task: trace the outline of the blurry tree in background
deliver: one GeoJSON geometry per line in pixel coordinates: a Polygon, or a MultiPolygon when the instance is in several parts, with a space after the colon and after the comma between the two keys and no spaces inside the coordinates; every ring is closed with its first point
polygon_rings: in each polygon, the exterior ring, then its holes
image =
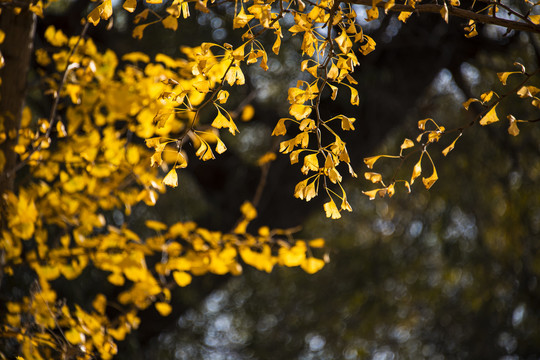
{"type": "Polygon", "coordinates": [[[0,263],[0,356],[4,358],[146,358],[174,359],[373,358],[537,358],[540,354],[538,274],[539,270],[540,196],[535,186],[540,176],[538,113],[539,16],[535,4],[525,1],[492,2],[338,1],[296,2],[125,1],[117,4],[109,1],[3,2],[0,19],[2,61],[0,162],[1,222],[0,263]]]}

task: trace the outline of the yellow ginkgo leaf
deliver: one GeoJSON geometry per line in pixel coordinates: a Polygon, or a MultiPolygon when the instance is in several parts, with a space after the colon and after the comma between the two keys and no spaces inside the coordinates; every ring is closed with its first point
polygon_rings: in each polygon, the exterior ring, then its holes
{"type": "Polygon", "coordinates": [[[393,183],[389,185],[386,189],[386,191],[389,197],[392,197],[394,195],[395,191],[395,183],[393,183]]]}
{"type": "Polygon", "coordinates": [[[322,238],[316,238],[318,239],[314,239],[308,242],[308,245],[313,248],[323,248],[325,245],[325,240],[322,238]]]}
{"type": "Polygon", "coordinates": [[[162,108],[160,109],[159,109],[153,120],[156,125],[157,128],[163,128],[168,119],[170,118],[173,113],[173,109],[162,108]]]}
{"type": "Polygon", "coordinates": [[[123,5],[123,8],[127,11],[131,13],[136,9],[137,1],[138,0],[126,0],[123,5]]]}
{"type": "Polygon", "coordinates": [[[73,327],[71,328],[65,332],[65,336],[68,341],[72,344],[75,345],[83,342],[85,337],[84,334],[80,333],[76,328],[73,327]]]}
{"type": "Polygon", "coordinates": [[[326,215],[328,218],[337,219],[341,218],[341,215],[336,205],[333,200],[330,200],[330,201],[324,204],[323,207],[326,213],[326,215]]]}
{"type": "Polygon", "coordinates": [[[481,119],[479,123],[483,126],[499,121],[499,119],[497,116],[496,109],[497,105],[494,105],[489,111],[489,112],[484,115],[481,119]]]}
{"type": "Polygon", "coordinates": [[[413,169],[413,173],[412,174],[410,183],[411,185],[413,184],[415,179],[419,177],[421,175],[422,169],[421,167],[422,155],[419,160],[416,164],[413,169]]]}
{"type": "Polygon", "coordinates": [[[380,156],[375,156],[364,158],[364,162],[369,169],[372,169],[374,164],[378,159],[382,157],[382,155],[378,155],[380,156]]]}
{"type": "Polygon", "coordinates": [[[350,103],[357,106],[359,105],[359,101],[358,92],[356,88],[350,87],[351,92],[350,103]]]}
{"type": "Polygon", "coordinates": [[[178,27],[178,22],[177,18],[172,15],[170,15],[166,17],[166,18],[162,20],[162,24],[166,29],[170,29],[174,31],[176,31],[178,27]]]}
{"type": "Polygon", "coordinates": [[[247,15],[244,10],[243,6],[241,6],[240,12],[234,17],[233,24],[233,29],[245,27],[248,24],[250,20],[254,18],[254,15],[247,15]]]}
{"type": "Polygon", "coordinates": [[[367,191],[362,191],[362,193],[369,197],[370,200],[374,200],[377,195],[381,196],[379,197],[383,197],[386,195],[387,189],[385,188],[378,188],[380,189],[375,189],[367,191]]]}
{"type": "MultiPolygon", "coordinates": [[[[101,18],[100,15],[100,8],[98,5],[97,7],[93,9],[90,13],[87,18],[90,23],[95,26],[98,24],[101,18]]],[[[134,38],[135,36],[135,31],[133,34],[134,38]]],[[[141,38],[142,36],[142,29],[141,31],[141,38]]]]}
{"type": "Polygon", "coordinates": [[[113,9],[111,0],[104,0],[102,4],[100,6],[102,9],[101,14],[101,18],[105,20],[107,20],[111,17],[113,13],[113,9]]]}
{"type": "Polygon", "coordinates": [[[219,111],[216,117],[213,121],[211,125],[212,127],[217,128],[229,128],[230,124],[228,119],[219,111]]]}
{"type": "Polygon", "coordinates": [[[513,72],[501,72],[497,73],[497,75],[499,79],[503,85],[506,85],[507,79],[510,76],[508,75],[520,73],[520,72],[515,71],[513,72]]]}
{"type": "Polygon", "coordinates": [[[317,272],[323,268],[325,264],[323,260],[311,257],[309,257],[305,259],[304,260],[300,266],[305,272],[309,274],[313,274],[317,272]]]}
{"type": "Polygon", "coordinates": [[[183,271],[174,271],[173,273],[173,277],[175,281],[180,287],[184,287],[190,284],[192,280],[192,276],[188,273],[183,271]]]}
{"type": "Polygon", "coordinates": [[[316,184],[316,181],[314,180],[304,188],[304,195],[303,193],[304,198],[306,201],[310,201],[310,200],[318,195],[316,184]]]}
{"type": "Polygon", "coordinates": [[[251,202],[247,201],[246,201],[241,205],[240,209],[242,213],[247,220],[252,220],[256,218],[257,216],[257,212],[255,208],[251,202]]]}
{"type": "Polygon", "coordinates": [[[169,172],[163,180],[163,184],[173,187],[177,187],[178,185],[178,178],[177,174],[176,169],[173,169],[169,171],[169,172]]]}
{"type": "Polygon", "coordinates": [[[529,15],[529,18],[534,24],[539,25],[540,23],[540,15],[529,15]]]}
{"type": "Polygon", "coordinates": [[[218,154],[221,154],[227,150],[227,148],[224,143],[221,139],[217,138],[217,144],[215,149],[218,154]]]}
{"type": "Polygon", "coordinates": [[[341,210],[345,210],[351,212],[352,212],[352,208],[348,201],[347,202],[347,198],[344,193],[344,195],[342,201],[342,203],[340,208],[341,210]]]}
{"type": "Polygon", "coordinates": [[[411,140],[406,138],[400,147],[401,151],[402,150],[409,148],[414,147],[414,142],[411,140]]]}
{"type": "Polygon", "coordinates": [[[355,129],[353,125],[353,124],[356,119],[354,118],[350,118],[346,116],[342,115],[340,115],[341,121],[341,126],[343,130],[352,130],[354,131],[355,129]]]}
{"type": "Polygon", "coordinates": [[[476,102],[481,102],[481,101],[475,98],[470,98],[462,104],[465,109],[468,110],[470,106],[471,103],[476,102]]]}
{"type": "Polygon", "coordinates": [[[498,95],[493,91],[488,91],[490,92],[486,92],[480,95],[482,104],[483,103],[486,103],[490,101],[493,97],[494,95],[498,97],[498,95]]]}
{"type": "Polygon", "coordinates": [[[410,16],[411,16],[412,12],[404,11],[400,12],[400,13],[398,17],[398,20],[403,22],[405,23],[410,16]]]}
{"type": "Polygon", "coordinates": [[[507,117],[510,123],[508,130],[508,133],[513,136],[515,136],[519,135],[520,130],[519,129],[517,126],[517,122],[516,118],[512,115],[508,115],[507,117]]]}
{"type": "Polygon", "coordinates": [[[382,175],[378,173],[372,172],[365,172],[364,175],[366,180],[368,180],[372,182],[373,183],[377,183],[382,181],[382,175]]]}
{"type": "Polygon", "coordinates": [[[312,108],[313,107],[304,105],[298,104],[292,104],[290,108],[289,109],[289,113],[293,116],[294,116],[296,120],[301,120],[308,117],[311,113],[312,112],[312,108]]]}
{"type": "Polygon", "coordinates": [[[281,118],[276,125],[271,135],[274,136],[286,135],[287,131],[285,124],[285,120],[291,120],[286,118],[281,118]]]}
{"type": "Polygon", "coordinates": [[[305,156],[304,161],[303,167],[301,169],[302,173],[307,174],[310,170],[313,171],[318,171],[319,169],[319,164],[317,156],[317,153],[316,153],[305,156]]]}
{"type": "Polygon", "coordinates": [[[433,168],[433,172],[431,176],[427,178],[422,178],[423,183],[426,188],[426,189],[430,189],[433,185],[438,179],[438,176],[435,168],[433,168]]]}
{"type": "Polygon", "coordinates": [[[419,120],[418,122],[418,126],[419,130],[425,130],[426,126],[426,123],[429,121],[434,121],[430,118],[426,118],[428,119],[419,120]]]}
{"type": "Polygon", "coordinates": [[[367,41],[362,45],[360,47],[360,51],[361,51],[363,55],[367,55],[373,51],[374,51],[376,46],[376,42],[370,37],[366,35],[363,35],[363,40],[367,41]]]}
{"type": "MultiPolygon", "coordinates": [[[[346,31],[342,31],[342,32],[339,36],[334,39],[340,49],[344,54],[348,53],[353,44],[349,37],[346,33],[346,31]]],[[[378,17],[378,13],[377,11],[377,15],[378,17]]]]}
{"type": "MultiPolygon", "coordinates": [[[[133,38],[138,39],[142,39],[144,30],[149,24],[143,24],[135,27],[132,33],[133,38]]],[[[91,12],[91,14],[89,16],[93,14],[91,12]]]]}
{"type": "Polygon", "coordinates": [[[210,85],[208,80],[202,80],[204,81],[200,81],[193,84],[193,86],[198,92],[203,93],[208,93],[210,90],[210,85]]]}
{"type": "Polygon", "coordinates": [[[453,150],[457,141],[461,136],[461,133],[451,144],[442,151],[442,154],[445,156],[447,156],[449,152],[453,150]]]}
{"type": "Polygon", "coordinates": [[[158,231],[166,230],[167,229],[167,225],[161,222],[154,220],[146,220],[145,222],[145,226],[151,229],[158,231]]]}
{"type": "Polygon", "coordinates": [[[155,305],[156,310],[161,314],[159,315],[165,316],[169,315],[171,313],[172,309],[171,305],[165,302],[159,302],[155,303],[155,305]]]}
{"type": "Polygon", "coordinates": [[[304,198],[304,189],[306,188],[308,181],[308,179],[306,179],[296,184],[294,192],[294,196],[297,198],[300,198],[302,201],[304,198]]]}

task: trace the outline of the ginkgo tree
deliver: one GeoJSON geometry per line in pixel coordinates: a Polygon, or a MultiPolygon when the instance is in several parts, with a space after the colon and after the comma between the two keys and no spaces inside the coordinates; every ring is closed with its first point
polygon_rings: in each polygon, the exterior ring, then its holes
{"type": "MultiPolygon", "coordinates": [[[[167,187],[182,186],[182,172],[195,157],[202,161],[214,160],[228,149],[222,132],[235,135],[240,131],[227,100],[236,87],[244,85],[246,68],[257,63],[263,71],[269,70],[269,57],[279,54],[283,46],[294,46],[297,38],[302,59],[297,66],[302,75],[286,94],[288,116],[276,120],[273,136],[291,136],[280,142],[278,152],[288,155],[291,165],[298,164],[304,178],[291,191],[296,198],[308,201],[323,194],[326,217],[340,219],[342,211],[352,211],[343,183],[345,174],[356,178],[343,133],[355,131],[356,118],[346,114],[321,115],[321,102],[324,96],[334,101],[344,96],[351,105],[359,105],[360,98],[353,73],[364,57],[376,50],[376,41],[364,32],[363,21],[374,21],[386,13],[395,12],[404,24],[413,13],[434,12],[446,23],[452,15],[469,20],[464,35],[474,37],[480,24],[495,24],[509,29],[540,33],[540,15],[534,15],[537,5],[525,2],[526,12],[520,12],[512,5],[489,1],[465,6],[456,1],[428,4],[408,0],[403,4],[392,1],[231,1],[224,4],[211,1],[126,1],[116,10],[110,0],[93,3],[82,22],[80,34],[66,34],[52,25],[43,32],[48,45],[33,50],[19,44],[31,43],[36,17],[46,17],[49,3],[38,2],[3,2],[0,39],[3,43],[0,128],[1,213],[0,278],[2,288],[25,272],[32,275],[28,292],[5,298],[0,334],[6,347],[27,359],[113,357],[117,351],[117,343],[140,324],[139,312],[152,306],[164,317],[171,313],[171,288],[188,286],[194,277],[208,273],[239,275],[246,264],[269,273],[276,265],[301,268],[309,274],[319,271],[328,260],[324,239],[300,240],[293,238],[294,230],[248,227],[257,216],[256,201],[242,203],[238,222],[227,232],[209,230],[192,222],[165,223],[149,220],[144,223],[153,236],[142,236],[125,224],[118,226],[108,221],[106,216],[116,210],[129,217],[137,205],[154,206],[167,187]],[[151,57],[137,49],[120,56],[110,49],[100,50],[87,34],[90,27],[110,26],[117,11],[127,12],[136,25],[131,36],[141,40],[149,27],[158,26],[177,31],[180,21],[197,13],[208,13],[221,5],[233,8],[232,28],[242,31],[236,44],[204,42],[195,47],[182,47],[183,57],[176,58],[162,54],[151,57]],[[53,283],[60,278],[74,282],[89,267],[106,275],[107,282],[119,289],[114,299],[96,291],[90,307],[67,302],[58,296],[53,283]],[[50,113],[42,114],[24,106],[25,76],[16,70],[29,63],[31,55],[50,99],[50,113]],[[268,50],[260,39],[271,36],[273,41],[268,50]],[[282,41],[285,31],[292,35],[286,45],[282,41]]],[[[532,85],[538,72],[529,72],[518,62],[516,71],[500,72],[499,79],[506,86],[508,79],[520,79],[501,96],[491,90],[463,104],[479,103],[484,107],[475,121],[450,131],[433,119],[419,120],[416,140],[405,139],[398,155],[379,155],[363,159],[369,169],[381,158],[397,158],[401,166],[416,155],[412,176],[402,179],[394,175],[385,186],[383,174],[367,171],[363,177],[383,187],[365,192],[370,198],[394,194],[396,184],[402,183],[408,191],[429,165],[431,175],[421,179],[427,189],[437,180],[437,170],[428,149],[448,134],[456,134],[442,154],[452,150],[465,129],[477,123],[484,126],[499,121],[496,106],[511,95],[528,100],[533,107],[539,108],[538,88],[532,85]]],[[[510,135],[518,135],[517,122],[536,121],[508,115],[510,135]]],[[[264,172],[277,155],[270,151],[258,161],[264,172]]]]}

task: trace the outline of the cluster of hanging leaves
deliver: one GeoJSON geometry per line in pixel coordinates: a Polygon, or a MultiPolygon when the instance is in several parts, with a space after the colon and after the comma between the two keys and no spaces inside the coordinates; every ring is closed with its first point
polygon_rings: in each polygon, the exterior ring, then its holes
{"type": "Polygon", "coordinates": [[[105,360],[117,352],[116,344],[139,325],[138,312],[152,306],[165,317],[171,312],[171,287],[189,285],[193,277],[208,273],[240,275],[245,264],[270,273],[275,266],[300,267],[310,275],[320,270],[328,260],[322,239],[307,241],[294,239],[293,231],[261,227],[253,235],[247,232],[249,224],[258,214],[249,201],[242,205],[240,222],[228,233],[203,228],[192,222],[168,225],[155,221],[147,221],[145,226],[156,234],[143,238],[126,224],[114,225],[106,220],[113,211],[122,211],[125,218],[129,218],[134,207],[141,203],[152,207],[167,185],[178,186],[177,169],[187,166],[187,157],[181,145],[189,140],[197,150],[195,156],[207,161],[226,149],[216,128],[226,128],[233,134],[238,131],[233,120],[221,106],[228,98],[227,92],[222,90],[215,94],[217,117],[209,124],[199,124],[198,109],[213,98],[209,90],[228,82],[242,82],[241,69],[231,64],[235,56],[230,48],[223,46],[221,55],[214,55],[210,45],[183,49],[186,58],[176,59],[160,54],[153,59],[142,53],[128,53],[119,60],[113,51],[99,52],[91,39],[70,38],[51,26],[45,33],[50,50],[38,49],[35,53],[40,72],[52,98],[59,101],[57,117],[36,118],[29,109],[25,109],[15,150],[31,181],[18,184],[17,193],[4,192],[7,218],[0,242],[3,282],[23,269],[33,271],[36,279],[30,293],[7,303],[2,316],[0,336],[16,340],[25,359],[47,359],[64,356],[85,359],[98,355],[105,360]],[[61,277],[73,282],[89,269],[105,274],[103,279],[120,290],[116,299],[97,292],[91,308],[67,303],[56,295],[53,282],[61,277]]]}
{"type": "MultiPolygon", "coordinates": [[[[310,202],[322,188],[328,200],[324,205],[326,216],[333,219],[339,219],[343,210],[352,211],[342,184],[344,171],[353,177],[357,176],[350,163],[346,145],[340,136],[340,131],[354,131],[355,118],[340,113],[325,119],[321,116],[319,108],[322,95],[326,92],[332,100],[336,99],[339,91],[349,93],[351,105],[359,105],[359,96],[355,86],[357,82],[351,75],[360,62],[357,55],[364,56],[375,50],[376,42],[364,32],[358,21],[359,16],[352,4],[328,0],[305,3],[301,1],[234,1],[233,29],[246,29],[242,36],[242,44],[236,48],[229,44],[204,43],[194,57],[195,64],[191,72],[201,80],[193,87],[205,98],[198,107],[191,103],[188,94],[189,88],[183,85],[161,95],[162,99],[170,100],[169,109],[156,114],[157,126],[164,124],[171,113],[188,113],[192,118],[189,128],[179,137],[172,139],[157,138],[148,140],[156,151],[155,156],[169,144],[174,144],[180,155],[184,142],[190,137],[198,148],[196,155],[205,161],[215,157],[209,145],[197,136],[201,108],[214,105],[217,115],[210,125],[217,129],[226,128],[234,135],[238,130],[232,118],[224,107],[229,94],[223,87],[244,84],[241,66],[259,62],[261,68],[267,70],[268,52],[257,38],[265,32],[272,32],[276,37],[271,49],[274,54],[279,54],[284,30],[303,39],[299,50],[305,58],[300,64],[300,70],[308,74],[307,80],[300,80],[288,90],[289,117],[279,119],[271,135],[278,136],[291,134],[295,136],[281,142],[279,152],[289,155],[291,164],[302,164],[300,171],[307,177],[296,185],[293,196],[310,202]],[[213,55],[212,50],[218,50],[220,55],[213,55]]],[[[396,182],[403,182],[408,191],[414,180],[422,174],[422,160],[425,154],[432,168],[432,174],[422,180],[428,190],[438,178],[434,163],[427,150],[427,145],[438,141],[445,129],[434,121],[426,119],[418,123],[423,133],[417,137],[417,146],[422,148],[410,180],[392,180],[387,187],[379,174],[368,172],[365,177],[375,183],[380,183],[383,187],[365,192],[372,200],[375,194],[392,196],[396,182]],[[426,123],[434,127],[426,129],[426,123]]],[[[137,14],[134,21],[137,25],[132,34],[141,39],[147,26],[160,23],[167,29],[177,30],[179,19],[190,17],[189,1],[175,0],[165,8],[165,16],[147,8],[137,14]]],[[[531,11],[537,4],[528,4],[528,12],[524,15],[498,2],[490,2],[483,8],[463,17],[472,17],[465,29],[465,37],[477,36],[477,21],[489,21],[476,15],[495,17],[500,10],[505,11],[527,25],[537,25],[540,21],[540,15],[532,15],[531,11]]],[[[374,0],[364,4],[372,6],[365,10],[366,22],[380,18],[379,10],[399,12],[399,21],[406,22],[414,11],[433,11],[422,6],[420,1],[407,1],[403,4],[374,0]]],[[[94,25],[112,16],[111,2],[104,1],[87,17],[94,25]]],[[[443,20],[447,22],[450,14],[461,16],[459,0],[455,0],[436,6],[443,20]]],[[[179,160],[165,179],[166,185],[177,186],[176,169],[185,166],[185,156],[181,154],[179,160]]],[[[194,1],[194,10],[208,12],[215,3],[206,1],[194,1]]],[[[392,157],[404,160],[403,150],[415,147],[414,141],[406,140],[402,146],[400,154],[392,157]]],[[[136,10],[136,0],[126,0],[122,6],[130,13],[136,10]]],[[[214,152],[221,153],[227,148],[220,140],[214,152]]],[[[365,160],[369,168],[380,157],[390,157],[383,155],[365,160]]],[[[163,0],[151,0],[149,4],[161,4],[163,0]]]]}
{"type": "MultiPolygon", "coordinates": [[[[70,37],[51,27],[45,33],[50,49],[37,49],[35,55],[54,105],[51,118],[37,118],[27,108],[18,134],[2,132],[0,141],[19,136],[15,150],[21,160],[15,171],[25,168],[32,181],[18,185],[17,193],[4,193],[8,226],[1,230],[2,274],[9,278],[21,268],[30,268],[37,278],[30,293],[6,303],[0,334],[17,342],[26,359],[65,357],[85,359],[94,357],[111,358],[116,352],[116,343],[139,325],[138,311],[153,306],[165,317],[171,310],[171,286],[188,286],[193,277],[207,273],[239,275],[245,263],[268,273],[275,265],[299,266],[310,274],[322,269],[326,260],[312,255],[324,253],[324,240],[294,240],[291,231],[260,227],[255,235],[247,232],[248,225],[256,216],[256,209],[247,201],[241,208],[241,221],[228,233],[211,231],[192,223],[165,224],[147,220],[146,227],[156,232],[154,236],[143,238],[125,225],[108,225],[105,214],[118,210],[128,217],[136,204],[154,205],[166,186],[178,187],[180,170],[187,166],[189,155],[207,162],[227,150],[219,132],[239,133],[235,121],[226,107],[231,87],[244,84],[243,66],[257,63],[266,71],[269,54],[258,38],[267,31],[275,36],[271,51],[278,55],[284,31],[302,39],[300,49],[304,59],[298,67],[307,76],[288,90],[289,116],[278,120],[272,136],[292,135],[281,142],[279,152],[289,155],[291,164],[298,163],[305,178],[296,185],[293,196],[308,201],[324,191],[328,199],[324,206],[327,217],[338,219],[343,211],[351,211],[342,182],[344,172],[356,177],[341,133],[354,130],[355,118],[338,113],[325,119],[318,110],[324,93],[334,100],[344,92],[352,105],[360,104],[352,72],[360,63],[359,58],[375,50],[375,41],[363,32],[354,6],[332,0],[308,1],[235,1],[233,27],[244,31],[240,45],[204,43],[194,48],[183,48],[184,57],[178,60],[161,54],[152,59],[142,53],[128,53],[119,60],[113,51],[99,52],[90,38],[70,37]],[[65,303],[55,292],[53,282],[61,277],[73,281],[90,267],[105,274],[107,282],[122,289],[115,300],[97,293],[90,308],[65,303]],[[203,109],[214,109],[211,118],[202,117],[203,109]],[[187,142],[195,149],[192,155],[185,150],[187,142]],[[107,309],[121,309],[113,318],[107,309]]],[[[388,157],[404,160],[420,153],[410,180],[391,180],[387,187],[379,173],[367,172],[364,177],[383,187],[365,193],[371,197],[394,194],[396,184],[401,182],[407,190],[422,173],[422,165],[429,162],[432,175],[421,178],[428,189],[438,178],[428,147],[450,132],[430,118],[418,122],[421,133],[415,140],[404,140],[399,156],[379,155],[364,160],[370,169],[379,158],[388,157]]],[[[176,31],[180,18],[188,18],[191,11],[208,12],[216,2],[175,0],[156,8],[134,0],[126,0],[122,5],[130,14],[143,7],[134,17],[134,38],[143,38],[146,27],[157,24],[176,31]]],[[[399,12],[399,20],[405,22],[412,12],[421,8],[418,1],[407,0],[405,4],[373,0],[365,12],[367,22],[379,18],[379,9],[399,12]]],[[[509,77],[525,77],[522,84],[510,92],[539,106],[538,89],[528,83],[532,76],[523,70],[501,74],[503,85],[509,77]]],[[[496,105],[505,98],[489,92],[466,103],[479,102],[487,108],[478,121],[482,126],[497,121],[496,105]]],[[[95,26],[112,18],[114,9],[111,0],[98,2],[86,20],[95,26]]],[[[460,6],[459,1],[450,1],[441,6],[440,14],[445,21],[460,6]]],[[[509,114],[510,133],[517,136],[517,119],[509,114]]],[[[509,10],[497,1],[481,11],[509,10]]],[[[466,30],[471,37],[476,34],[476,21],[472,19],[466,30]]],[[[34,3],[31,10],[43,17],[43,3],[34,3]]],[[[538,25],[538,15],[527,14],[523,21],[538,25]]],[[[442,153],[452,150],[463,129],[457,129],[458,136],[442,153]]],[[[146,4],[162,4],[162,0],[146,0],[146,4]]],[[[259,162],[271,161],[274,155],[269,154],[259,162]]],[[[0,171],[5,166],[0,153],[0,171]]]]}
{"type": "MultiPolygon", "coordinates": [[[[365,158],[364,162],[369,169],[373,169],[375,162],[382,158],[397,159],[399,163],[388,185],[384,183],[382,174],[369,171],[364,173],[365,179],[381,186],[377,188],[362,192],[371,199],[375,199],[377,195],[381,197],[394,195],[396,184],[401,183],[410,193],[413,182],[421,176],[425,169],[423,163],[424,155],[428,160],[428,167],[431,171],[430,175],[421,179],[426,189],[430,189],[438,179],[436,168],[428,149],[442,139],[450,138],[451,141],[441,152],[445,157],[453,150],[464,131],[477,123],[483,127],[500,121],[496,108],[502,102],[509,99],[514,103],[518,103],[521,111],[528,106],[532,107],[532,113],[537,112],[540,107],[539,88],[530,84],[538,77],[539,69],[529,74],[524,65],[517,62],[513,64],[520,70],[496,73],[498,78],[504,88],[504,93],[500,95],[492,90],[482,93],[479,98],[470,98],[462,104],[466,110],[471,111],[471,104],[476,103],[481,104],[481,109],[472,121],[453,129],[447,129],[430,118],[418,121],[418,127],[420,133],[415,140],[405,139],[402,144],[398,155],[379,155],[365,158]],[[410,157],[415,161],[410,178],[400,178],[396,175],[410,157]],[[512,79],[512,86],[508,83],[512,79]]],[[[508,124],[507,133],[515,137],[520,134],[517,123],[526,123],[539,122],[540,118],[532,119],[517,119],[513,114],[507,114],[508,124]]]]}

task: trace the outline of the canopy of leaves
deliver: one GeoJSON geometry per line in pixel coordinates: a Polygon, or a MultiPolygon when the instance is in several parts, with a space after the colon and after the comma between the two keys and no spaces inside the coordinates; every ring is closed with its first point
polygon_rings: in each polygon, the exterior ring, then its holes
{"type": "MultiPolygon", "coordinates": [[[[477,242],[483,256],[518,274],[526,274],[526,283],[536,280],[534,226],[514,234],[525,208],[535,208],[534,197],[513,211],[512,184],[501,189],[496,178],[507,175],[535,180],[535,165],[523,166],[518,156],[499,172],[480,172],[469,158],[458,159],[452,171],[441,169],[442,155],[452,157],[454,147],[501,164],[508,152],[528,156],[527,147],[511,152],[507,143],[497,143],[488,155],[475,147],[507,117],[509,135],[516,136],[525,128],[532,143],[536,137],[529,123],[536,121],[539,106],[534,34],[540,32],[535,3],[423,4],[418,2],[256,1],[125,1],[116,8],[110,0],[92,3],[4,2],[0,16],[1,67],[0,134],[0,281],[1,297],[0,356],[32,358],[113,358],[124,345],[128,357],[181,316],[181,324],[191,324],[184,306],[193,306],[221,282],[241,274],[248,266],[273,276],[286,276],[282,287],[261,284],[260,293],[287,309],[294,301],[295,323],[303,312],[308,334],[300,337],[280,329],[290,339],[275,357],[315,356],[304,351],[331,357],[388,354],[450,354],[468,338],[449,328],[454,340],[446,348],[422,334],[445,337],[433,320],[440,291],[452,305],[459,290],[467,295],[462,317],[480,310],[492,315],[512,311],[514,331],[494,330],[499,347],[510,353],[517,351],[512,339],[523,335],[528,341],[538,335],[518,332],[531,308],[528,300],[506,300],[510,279],[486,299],[475,295],[473,286],[504,272],[500,269],[486,275],[455,260],[446,243],[452,238],[469,240],[464,256],[475,258],[477,242]],[[408,114],[435,76],[452,77],[452,111],[420,111],[408,114]],[[408,210],[401,195],[394,203],[376,199],[415,189],[436,187],[440,176],[453,181],[449,194],[429,202],[423,192],[415,204],[426,214],[419,216],[408,210]],[[356,208],[378,214],[371,233],[363,230],[373,220],[358,220],[357,212],[332,225],[308,214],[295,198],[320,204],[326,218],[339,219],[356,208]],[[388,320],[376,309],[360,320],[357,310],[383,291],[396,294],[382,309],[397,311],[399,320],[388,320]],[[504,211],[478,205],[476,218],[452,200],[466,195],[504,201],[504,211]],[[409,114],[417,129],[407,129],[405,140],[389,141],[381,155],[367,156],[409,114]],[[490,78],[466,62],[502,52],[485,66],[495,74],[490,78]],[[189,40],[180,32],[196,23],[214,28],[210,39],[192,29],[189,40]],[[299,282],[317,284],[317,295],[293,294],[299,282]],[[275,267],[297,267],[309,275],[320,272],[308,281],[275,267]],[[324,334],[318,329],[333,321],[337,312],[339,332],[324,334]],[[481,24],[494,24],[507,30],[506,39],[489,27],[480,35],[481,24]],[[359,335],[346,319],[352,318],[373,334],[359,335]],[[412,301],[412,290],[430,294],[422,305],[412,301]],[[371,183],[358,190],[357,170],[371,183]],[[19,49],[29,49],[33,40],[35,46],[31,62],[19,49]],[[516,221],[506,223],[489,217],[509,214],[516,221]],[[468,176],[477,177],[493,186],[472,185],[468,176]],[[307,241],[294,238],[303,222],[307,241]],[[329,301],[327,289],[347,295],[329,301]],[[361,279],[362,287],[338,280],[342,278],[361,279]],[[504,297],[503,311],[488,301],[504,297]],[[465,24],[450,24],[453,17],[466,19],[465,24]],[[334,335],[334,348],[324,347],[334,335]],[[372,262],[368,269],[352,266],[372,262]],[[476,124],[491,127],[480,133],[476,124]],[[468,112],[457,112],[460,102],[468,112]],[[392,51],[392,42],[404,46],[392,51]],[[436,275],[423,278],[426,269],[436,275]],[[125,31],[138,41],[126,40],[125,31]],[[301,171],[286,172],[291,165],[301,171]]],[[[238,323],[235,343],[257,347],[262,341],[248,331],[253,312],[238,323]]],[[[207,311],[216,312],[226,293],[249,285],[238,278],[207,298],[207,311]]],[[[284,316],[269,312],[261,334],[273,331],[284,316]]],[[[205,348],[220,345],[210,338],[199,351],[185,352],[187,358],[206,357],[205,348]]],[[[280,349],[267,340],[262,346],[280,349]]],[[[526,285],[533,296],[537,287],[526,285]]]]}

